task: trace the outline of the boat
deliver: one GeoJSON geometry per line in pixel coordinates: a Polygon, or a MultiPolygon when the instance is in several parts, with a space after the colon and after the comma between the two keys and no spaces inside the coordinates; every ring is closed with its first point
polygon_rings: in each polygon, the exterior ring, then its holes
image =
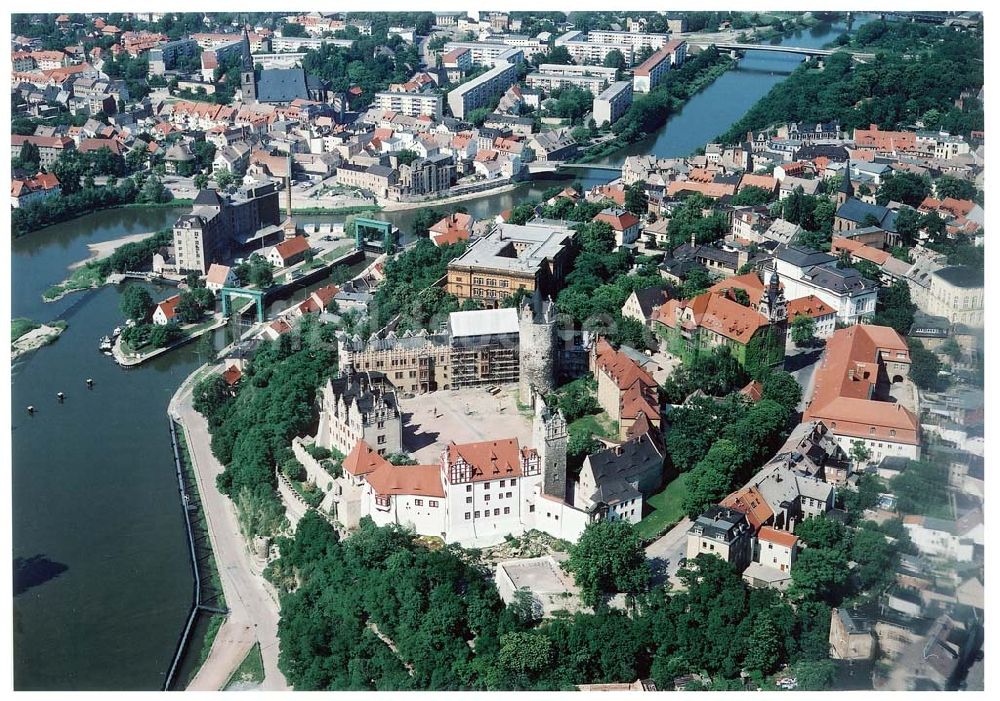
{"type": "Polygon", "coordinates": [[[118,327],[115,327],[112,333],[112,338],[116,338],[122,333],[122,329],[119,325],[118,327]]]}
{"type": "Polygon", "coordinates": [[[100,339],[99,349],[109,354],[113,345],[110,337],[105,336],[100,339]]]}

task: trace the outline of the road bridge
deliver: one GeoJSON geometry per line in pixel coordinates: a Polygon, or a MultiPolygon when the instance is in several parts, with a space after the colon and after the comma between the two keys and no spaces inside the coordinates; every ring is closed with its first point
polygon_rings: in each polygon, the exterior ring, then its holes
{"type": "Polygon", "coordinates": [[[735,53],[743,53],[747,51],[760,51],[776,53],[783,53],[811,57],[826,58],[838,52],[849,53],[855,60],[866,61],[875,59],[875,54],[858,52],[842,49],[828,49],[764,44],[755,44],[732,42],[688,42],[693,46],[704,48],[714,46],[720,51],[727,51],[735,53]]]}

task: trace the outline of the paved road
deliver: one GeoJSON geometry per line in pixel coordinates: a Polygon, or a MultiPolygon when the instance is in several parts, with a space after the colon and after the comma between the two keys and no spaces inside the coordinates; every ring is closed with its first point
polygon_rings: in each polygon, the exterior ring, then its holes
{"type": "Polygon", "coordinates": [[[182,424],[192,459],[213,549],[219,569],[227,605],[230,611],[215,640],[208,658],[188,688],[192,690],[214,691],[220,690],[256,642],[260,643],[266,677],[260,689],[277,691],[291,689],[277,666],[279,644],[277,634],[279,607],[270,587],[260,574],[239,531],[235,509],[229,499],[218,490],[215,477],[224,469],[211,451],[207,422],[191,405],[191,385],[187,385],[171,401],[170,413],[182,424]]]}
{"type": "Polygon", "coordinates": [[[685,517],[673,528],[646,548],[646,558],[651,561],[654,574],[653,579],[654,584],[661,583],[674,576],[680,565],[680,559],[686,556],[687,532],[691,525],[690,520],[685,517]]]}
{"type": "Polygon", "coordinates": [[[802,388],[802,399],[797,409],[802,413],[811,399],[814,387],[816,371],[819,366],[823,348],[799,349],[790,343],[786,355],[785,368],[795,379],[802,388]]]}

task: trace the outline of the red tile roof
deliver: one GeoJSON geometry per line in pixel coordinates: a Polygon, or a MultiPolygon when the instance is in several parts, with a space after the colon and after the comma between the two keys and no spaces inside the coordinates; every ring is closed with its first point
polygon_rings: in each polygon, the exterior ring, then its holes
{"type": "Polygon", "coordinates": [[[660,308],[660,315],[654,320],[674,329],[678,324],[687,329],[704,328],[745,345],[757,330],[768,325],[768,320],[756,311],[720,294],[707,292],[688,301],[678,300],[670,300],[660,308]]]}
{"type": "Polygon", "coordinates": [[[763,496],[756,487],[746,487],[730,494],[719,504],[725,507],[732,508],[745,514],[749,523],[755,530],[759,530],[764,524],[769,522],[773,519],[774,513],[763,496]]]}
{"type": "Polygon", "coordinates": [[[811,317],[815,319],[833,314],[835,314],[835,310],[827,305],[815,295],[808,295],[808,296],[788,301],[787,307],[787,315],[789,320],[793,319],[797,316],[803,314],[811,317]]]}
{"type": "Polygon", "coordinates": [[[790,548],[794,548],[798,541],[798,537],[785,531],[778,530],[768,526],[761,528],[758,534],[758,540],[768,542],[790,548]]]}
{"type": "Polygon", "coordinates": [[[169,297],[157,304],[157,308],[162,311],[163,315],[168,321],[172,319],[176,316],[176,307],[180,300],[180,294],[169,297]]]}
{"type": "Polygon", "coordinates": [[[521,451],[516,438],[504,439],[462,444],[450,443],[447,448],[449,463],[464,461],[472,467],[472,481],[485,481],[507,477],[522,477],[521,451]]]}
{"type": "Polygon", "coordinates": [[[624,231],[639,224],[640,220],[635,215],[630,212],[610,212],[608,213],[602,212],[596,215],[592,221],[602,221],[607,223],[616,231],[624,231]]]}
{"type": "Polygon", "coordinates": [[[230,386],[234,386],[242,377],[242,372],[237,366],[233,365],[223,372],[222,377],[225,382],[230,386]]]}
{"type": "Polygon", "coordinates": [[[289,239],[285,240],[275,245],[274,249],[282,259],[286,261],[295,256],[305,253],[310,247],[308,241],[304,236],[299,235],[289,239]]]}
{"type": "Polygon", "coordinates": [[[910,364],[909,349],[904,339],[894,330],[888,327],[861,325],[836,331],[828,342],[819,367],[816,372],[814,391],[802,421],[821,420],[836,434],[919,445],[919,420],[915,414],[900,404],[870,399],[878,380],[880,355],[889,361],[910,364]]]}
{"type": "Polygon", "coordinates": [[[757,402],[761,400],[763,396],[763,385],[758,381],[752,379],[746,386],[739,390],[740,394],[748,398],[753,402],[757,402]]]}
{"type": "Polygon", "coordinates": [[[342,464],[344,470],[348,473],[354,476],[361,476],[372,472],[383,464],[388,462],[363,440],[359,440],[345,459],[342,464]]]}
{"type": "Polygon", "coordinates": [[[374,471],[367,474],[365,478],[375,493],[381,496],[400,495],[408,495],[444,498],[446,494],[442,483],[440,465],[395,466],[384,460],[374,471]]]}

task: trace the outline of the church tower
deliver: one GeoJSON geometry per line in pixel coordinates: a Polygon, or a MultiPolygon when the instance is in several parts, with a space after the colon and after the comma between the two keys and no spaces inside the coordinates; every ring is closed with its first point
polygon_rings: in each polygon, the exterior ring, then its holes
{"type": "Polygon", "coordinates": [[[780,282],[777,271],[771,271],[768,285],[762,295],[758,308],[759,313],[766,317],[771,324],[780,324],[787,321],[787,303],[780,282]]]}
{"type": "Polygon", "coordinates": [[[256,73],[255,74],[253,59],[251,54],[249,38],[247,29],[244,27],[243,38],[243,44],[241,54],[241,86],[242,102],[246,104],[257,102],[257,96],[256,73]]]}
{"type": "Polygon", "coordinates": [[[846,163],[844,176],[837,193],[836,199],[838,208],[844,204],[849,199],[854,198],[854,189],[850,179],[850,173],[851,165],[849,159],[846,163]]]}
{"type": "Polygon", "coordinates": [[[542,493],[561,500],[567,499],[567,453],[568,433],[567,424],[564,416],[559,408],[551,409],[546,405],[542,394],[534,394],[533,447],[537,450],[543,477],[542,493]]]}

